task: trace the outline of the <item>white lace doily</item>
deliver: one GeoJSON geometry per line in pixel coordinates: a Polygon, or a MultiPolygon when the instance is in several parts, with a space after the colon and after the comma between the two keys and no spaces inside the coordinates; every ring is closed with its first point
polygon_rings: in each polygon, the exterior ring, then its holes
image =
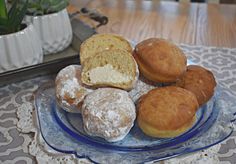
{"type": "Polygon", "coordinates": [[[73,155],[64,154],[56,151],[49,147],[45,142],[40,134],[38,127],[38,125],[35,111],[33,107],[33,104],[29,102],[26,102],[19,106],[17,112],[17,116],[19,120],[17,124],[17,129],[23,133],[33,133],[33,137],[31,141],[28,145],[28,153],[32,155],[33,156],[35,156],[38,163],[59,164],[63,163],[70,164],[82,163],[86,164],[91,162],[85,159],[78,159],[73,155]]]}

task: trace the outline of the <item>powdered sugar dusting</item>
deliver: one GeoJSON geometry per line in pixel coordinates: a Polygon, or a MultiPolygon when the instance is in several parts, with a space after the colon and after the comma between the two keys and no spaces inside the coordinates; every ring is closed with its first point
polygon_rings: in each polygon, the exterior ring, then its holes
{"type": "Polygon", "coordinates": [[[61,70],[60,71],[57,75],[56,79],[56,83],[62,79],[67,79],[73,77],[77,76],[76,75],[76,71],[79,70],[81,70],[81,66],[77,65],[70,65],[66,67],[61,70]]]}
{"type": "Polygon", "coordinates": [[[123,139],[128,133],[133,125],[134,121],[136,117],[135,106],[133,102],[126,91],[118,89],[110,88],[100,88],[86,96],[82,108],[82,113],[84,125],[84,129],[89,135],[94,136],[98,136],[103,138],[110,142],[114,142],[123,139]]]}
{"type": "Polygon", "coordinates": [[[70,112],[79,112],[79,109],[77,109],[78,104],[82,102],[85,96],[86,95],[93,90],[90,89],[85,87],[82,83],[81,80],[81,66],[77,65],[70,65],[61,70],[58,74],[56,78],[56,95],[58,99],[59,105],[61,105],[63,109],[64,109],[70,112]]]}
{"type": "Polygon", "coordinates": [[[68,79],[62,83],[64,83],[64,84],[62,88],[61,89],[59,94],[63,97],[66,95],[64,94],[68,94],[71,98],[76,98],[76,94],[75,94],[76,92],[74,91],[82,89],[81,88],[81,87],[78,81],[74,76],[72,79],[68,79]]]}

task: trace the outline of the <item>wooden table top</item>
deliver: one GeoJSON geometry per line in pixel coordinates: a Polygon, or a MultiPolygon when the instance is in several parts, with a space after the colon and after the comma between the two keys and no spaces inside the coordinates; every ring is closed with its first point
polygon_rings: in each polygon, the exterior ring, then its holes
{"type": "Polygon", "coordinates": [[[72,4],[78,8],[86,7],[90,9],[95,9],[109,18],[109,23],[97,29],[98,33],[114,33],[119,34],[131,40],[138,41],[151,37],[159,37],[169,39],[176,43],[183,43],[197,45],[224,47],[236,48],[236,5],[196,3],[185,3],[157,1],[137,0],[92,0],[88,1],[82,0],[78,1],[72,0],[72,4]]]}

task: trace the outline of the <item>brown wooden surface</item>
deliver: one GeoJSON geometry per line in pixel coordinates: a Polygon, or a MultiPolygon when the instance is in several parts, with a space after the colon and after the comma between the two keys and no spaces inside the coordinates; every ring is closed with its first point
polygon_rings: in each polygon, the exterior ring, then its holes
{"type": "Polygon", "coordinates": [[[220,3],[229,4],[236,4],[236,0],[220,0],[220,3]]]}
{"type": "MultiPolygon", "coordinates": [[[[105,26],[100,27],[98,30],[99,33],[114,33],[119,34],[131,40],[138,41],[151,37],[160,37],[169,39],[176,43],[183,43],[196,45],[200,45],[224,47],[231,47],[236,48],[236,5],[218,4],[194,3],[162,2],[155,0],[151,1],[139,0],[92,0],[88,1],[82,0],[72,0],[72,5],[78,8],[86,7],[97,10],[109,18],[109,23],[105,26]]],[[[83,17],[79,17],[86,21],[83,17]]]]}

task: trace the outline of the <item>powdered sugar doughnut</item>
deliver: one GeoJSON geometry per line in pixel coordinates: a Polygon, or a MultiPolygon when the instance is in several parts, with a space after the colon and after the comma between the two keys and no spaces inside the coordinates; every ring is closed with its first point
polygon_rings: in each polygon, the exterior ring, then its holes
{"type": "Polygon", "coordinates": [[[84,125],[84,129],[88,135],[101,137],[110,142],[115,142],[123,139],[128,133],[133,126],[136,115],[135,107],[134,103],[126,91],[118,89],[112,88],[99,88],[85,97],[84,102],[82,106],[82,116],[84,125]]]}
{"type": "Polygon", "coordinates": [[[58,102],[59,105],[64,109],[69,112],[78,113],[80,113],[80,109],[82,104],[82,102],[85,96],[86,95],[93,90],[90,89],[85,87],[82,83],[80,79],[81,75],[81,66],[77,65],[71,65],[62,69],[57,75],[55,82],[56,95],[58,102]]]}

